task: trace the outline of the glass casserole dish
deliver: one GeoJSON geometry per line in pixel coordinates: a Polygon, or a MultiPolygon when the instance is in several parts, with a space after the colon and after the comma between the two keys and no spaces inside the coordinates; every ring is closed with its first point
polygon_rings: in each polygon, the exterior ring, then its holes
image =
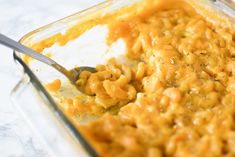
{"type": "MultiPolygon", "coordinates": [[[[22,56],[15,52],[14,57],[17,62],[21,64],[25,73],[23,78],[12,92],[13,100],[24,114],[29,118],[36,132],[38,132],[49,149],[50,152],[56,156],[98,156],[96,152],[76,128],[76,127],[67,117],[56,104],[58,98],[56,96],[48,94],[43,85],[48,83],[53,80],[60,78],[62,81],[62,91],[63,97],[68,98],[72,97],[78,94],[73,92],[72,88],[60,74],[46,65],[43,64],[36,61],[30,61],[29,65],[22,57],[22,56]],[[31,96],[35,94],[35,98],[31,96]],[[86,152],[82,149],[85,148],[86,152]]],[[[64,43],[48,45],[45,42],[46,48],[43,52],[46,55],[50,56],[59,63],[70,69],[76,66],[95,66],[98,64],[104,63],[108,58],[115,57],[117,58],[125,53],[125,46],[124,42],[120,40],[110,47],[106,43],[107,27],[100,25],[95,27],[91,26],[91,30],[87,31],[80,30],[82,35],[77,38],[71,37],[72,40],[64,43]]],[[[116,0],[112,0],[103,3],[95,7],[71,16],[27,34],[20,42],[27,45],[32,45],[56,35],[59,33],[63,35],[69,30],[74,27],[79,28],[79,25],[96,18],[100,16],[102,17],[108,14],[113,13],[121,8],[140,2],[140,0],[132,1],[116,0]]],[[[229,6],[230,3],[223,3],[223,1],[193,1],[190,3],[197,3],[206,8],[208,12],[214,12],[219,16],[227,18],[220,10],[220,9],[232,16],[233,12],[232,6],[229,6]]],[[[97,117],[89,117],[89,121],[92,119],[97,117]]],[[[86,118],[81,123],[86,123],[86,118]]],[[[218,17],[210,17],[214,19],[218,17]]]]}

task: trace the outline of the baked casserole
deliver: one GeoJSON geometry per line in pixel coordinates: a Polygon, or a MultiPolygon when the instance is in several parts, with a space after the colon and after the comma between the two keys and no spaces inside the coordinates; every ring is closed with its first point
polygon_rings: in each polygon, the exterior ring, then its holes
{"type": "MultiPolygon", "coordinates": [[[[121,61],[116,58],[110,58],[106,64],[96,65],[97,72],[93,73],[86,71],[82,72],[76,83],[84,93],[73,98],[59,97],[58,104],[83,134],[91,145],[100,156],[109,157],[115,156],[126,157],[137,156],[156,157],[168,156],[183,157],[216,157],[222,156],[231,157],[235,156],[235,36],[234,19],[225,15],[213,14],[210,7],[206,8],[202,3],[209,3],[202,0],[144,0],[132,6],[125,7],[115,12],[83,23],[73,27],[63,34],[57,34],[43,41],[29,46],[40,52],[56,43],[63,45],[79,36],[96,25],[106,25],[109,30],[107,37],[107,44],[111,45],[120,39],[124,41],[126,46],[125,61],[121,61]],[[85,124],[77,122],[85,115],[92,115],[96,118],[85,124]]],[[[50,93],[57,95],[61,87],[61,81],[58,79],[45,85],[50,93]]],[[[30,61],[26,56],[25,60],[30,61]]]]}

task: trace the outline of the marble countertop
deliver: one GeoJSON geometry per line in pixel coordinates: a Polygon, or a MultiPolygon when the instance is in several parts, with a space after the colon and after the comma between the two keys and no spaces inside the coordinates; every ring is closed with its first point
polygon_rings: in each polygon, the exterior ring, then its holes
{"type": "MultiPolygon", "coordinates": [[[[12,104],[10,100],[10,93],[16,84],[21,78],[21,74],[13,60],[12,52],[13,51],[0,45],[0,101],[1,99],[0,108],[0,157],[45,157],[49,156],[46,150],[44,149],[39,141],[34,134],[31,129],[12,104]]],[[[0,0],[0,8],[1,12],[0,19],[0,33],[4,34],[18,41],[22,36],[31,31],[39,27],[86,8],[103,1],[104,0],[69,0],[71,1],[63,0],[42,0],[38,1],[32,0],[0,0]]]]}

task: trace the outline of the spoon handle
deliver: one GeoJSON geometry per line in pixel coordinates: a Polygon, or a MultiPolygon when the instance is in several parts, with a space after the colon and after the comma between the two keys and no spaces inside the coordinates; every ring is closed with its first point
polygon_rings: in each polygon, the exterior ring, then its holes
{"type": "Polygon", "coordinates": [[[35,59],[45,63],[51,66],[53,65],[57,65],[57,63],[51,59],[27,47],[15,41],[0,33],[0,44],[4,45],[21,53],[23,53],[35,59]]]}

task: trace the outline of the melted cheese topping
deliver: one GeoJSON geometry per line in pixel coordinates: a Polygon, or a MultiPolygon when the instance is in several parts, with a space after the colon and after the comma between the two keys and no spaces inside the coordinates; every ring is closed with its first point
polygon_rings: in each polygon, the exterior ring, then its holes
{"type": "Polygon", "coordinates": [[[127,48],[126,56],[132,60],[131,64],[118,64],[114,58],[105,65],[98,65],[96,73],[83,72],[77,82],[86,95],[71,99],[61,101],[61,106],[70,117],[86,112],[103,116],[85,125],[78,127],[82,132],[100,156],[121,156],[125,157],[138,156],[158,157],[165,156],[194,157],[209,156],[235,156],[235,55],[234,29],[224,21],[214,23],[208,18],[216,15],[208,15],[207,18],[198,14],[197,10],[187,3],[179,0],[173,1],[147,0],[142,3],[122,9],[117,12],[80,25],[69,30],[65,36],[58,34],[48,40],[42,41],[32,47],[41,52],[45,48],[51,46],[53,42],[58,42],[62,45],[75,38],[96,24],[106,24],[109,28],[109,34],[106,41],[110,44],[121,38],[125,40],[127,48]],[[106,113],[102,115],[106,110],[111,108],[119,109],[117,114],[106,113]]]}

